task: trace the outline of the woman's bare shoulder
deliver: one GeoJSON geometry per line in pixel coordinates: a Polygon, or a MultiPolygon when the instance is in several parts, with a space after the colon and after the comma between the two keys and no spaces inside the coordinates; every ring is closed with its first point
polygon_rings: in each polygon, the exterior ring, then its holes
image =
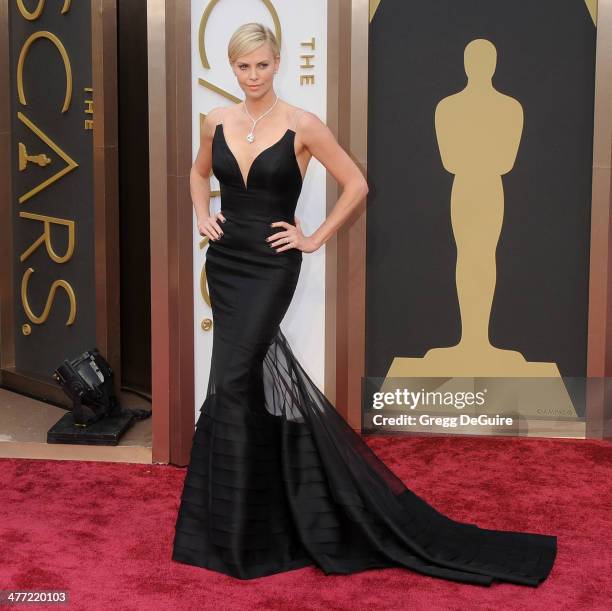
{"type": "Polygon", "coordinates": [[[307,114],[315,116],[314,113],[311,112],[306,109],[301,107],[297,105],[286,103],[290,114],[294,116],[295,117],[299,117],[307,114]]]}
{"type": "Polygon", "coordinates": [[[296,105],[289,105],[289,108],[295,127],[301,130],[306,129],[312,130],[314,128],[325,126],[317,114],[296,105]]]}
{"type": "Polygon", "coordinates": [[[296,126],[296,131],[299,131],[303,138],[307,140],[314,135],[319,133],[328,131],[327,125],[325,123],[317,114],[309,110],[301,109],[302,111],[297,115],[296,126]]]}

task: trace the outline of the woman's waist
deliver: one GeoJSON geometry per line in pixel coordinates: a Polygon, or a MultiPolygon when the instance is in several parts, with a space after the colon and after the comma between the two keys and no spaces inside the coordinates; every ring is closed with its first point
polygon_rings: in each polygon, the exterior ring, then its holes
{"type": "Polygon", "coordinates": [[[245,224],[254,223],[254,224],[263,223],[270,223],[274,221],[283,220],[290,222],[292,221],[296,210],[296,206],[253,206],[245,204],[236,205],[236,203],[226,204],[222,201],[220,207],[221,211],[226,218],[231,218],[238,222],[245,224]]]}
{"type": "MultiPolygon", "coordinates": [[[[268,239],[278,233],[287,230],[283,225],[271,226],[275,221],[285,221],[291,225],[295,225],[294,219],[284,215],[280,216],[266,215],[258,216],[232,213],[222,209],[221,211],[227,222],[218,222],[224,234],[214,241],[209,241],[212,247],[219,245],[224,249],[234,249],[267,255],[282,254],[287,251],[276,253],[276,249],[272,247],[268,239]]],[[[295,251],[301,255],[301,251],[294,249],[288,249],[295,251]]]]}

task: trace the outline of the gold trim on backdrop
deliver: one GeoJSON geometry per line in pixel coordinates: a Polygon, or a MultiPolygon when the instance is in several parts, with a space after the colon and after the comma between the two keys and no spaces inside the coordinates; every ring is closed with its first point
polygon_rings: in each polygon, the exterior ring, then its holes
{"type": "Polygon", "coordinates": [[[369,21],[371,22],[381,2],[381,0],[369,0],[369,21]]]}
{"type": "Polygon", "coordinates": [[[66,74],[66,90],[62,113],[66,112],[69,108],[72,96],[73,79],[72,74],[72,70],[68,54],[61,40],[53,33],[46,31],[32,33],[24,43],[19,56],[17,70],[17,83],[19,102],[23,105],[27,105],[23,85],[23,68],[27,54],[34,41],[41,38],[49,40],[55,45],[59,52],[63,62],[66,74]]]}
{"type": "Polygon", "coordinates": [[[77,304],[76,300],[76,296],[72,287],[68,282],[62,279],[55,280],[50,287],[43,313],[39,317],[34,313],[28,301],[28,289],[29,279],[35,270],[31,267],[26,269],[21,281],[21,294],[22,302],[26,315],[33,323],[42,324],[48,319],[54,298],[58,288],[63,288],[68,296],[70,304],[70,311],[66,326],[72,325],[76,317],[77,304]]]}
{"type": "MultiPolygon", "coordinates": [[[[39,17],[43,10],[45,5],[45,0],[39,0],[39,4],[34,11],[29,11],[25,6],[23,0],[17,0],[17,6],[22,16],[27,20],[31,21],[35,20],[39,17]]],[[[63,14],[67,13],[70,9],[71,4],[71,0],[64,0],[64,3],[60,12],[63,14]]]]}
{"type": "Polygon", "coordinates": [[[206,80],[202,78],[198,78],[198,84],[214,92],[219,94],[235,103],[240,103],[242,100],[238,97],[230,93],[206,80]]]}
{"type": "Polygon", "coordinates": [[[64,263],[70,260],[73,256],[75,244],[75,234],[76,224],[74,220],[63,219],[56,217],[28,212],[20,212],[19,217],[43,222],[43,233],[20,256],[20,262],[24,261],[44,242],[49,258],[56,263],[64,263]],[[68,233],[68,246],[64,255],[58,255],[54,250],[51,239],[51,228],[52,224],[64,226],[68,233]]]}
{"type": "Polygon", "coordinates": [[[594,24],[597,26],[598,0],[584,0],[588,9],[594,24]]]}

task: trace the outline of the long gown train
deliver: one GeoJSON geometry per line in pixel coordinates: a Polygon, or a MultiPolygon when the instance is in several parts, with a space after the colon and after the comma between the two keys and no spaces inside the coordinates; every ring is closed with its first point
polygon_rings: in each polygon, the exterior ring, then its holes
{"type": "Polygon", "coordinates": [[[486,529],[446,517],[403,484],[341,416],[304,371],[279,327],[296,289],[303,254],[295,248],[276,254],[264,241],[280,229],[269,227],[272,220],[292,221],[303,180],[293,149],[294,129],[287,129],[282,138],[256,156],[245,180],[219,122],[213,141],[213,169],[221,185],[224,236],[209,245],[205,266],[213,311],[214,330],[211,369],[206,396],[197,422],[176,523],[172,557],[175,561],[203,567],[245,580],[315,564],[327,574],[347,574],[368,569],[403,566],[423,574],[473,584],[490,585],[495,579],[535,587],[550,574],[556,555],[556,536],[486,529]]]}

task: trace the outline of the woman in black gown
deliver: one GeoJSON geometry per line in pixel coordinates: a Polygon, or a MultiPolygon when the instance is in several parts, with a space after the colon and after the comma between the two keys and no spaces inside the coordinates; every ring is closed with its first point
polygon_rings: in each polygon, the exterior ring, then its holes
{"type": "Polygon", "coordinates": [[[427,575],[473,584],[490,585],[494,579],[535,587],[548,576],[556,555],[556,537],[542,534],[489,530],[449,519],[404,485],[336,411],[297,361],[280,327],[298,282],[303,252],[313,252],[332,236],[368,192],[361,172],[316,115],[279,101],[271,85],[279,63],[278,46],[271,30],[260,24],[245,24],[231,38],[228,51],[230,63],[245,94],[244,103],[228,108],[216,108],[206,116],[200,149],[191,173],[191,189],[201,234],[210,237],[205,266],[213,313],[214,331],[210,379],[198,420],[175,528],[172,560],[248,579],[315,564],[327,574],[345,574],[375,568],[403,566],[427,575]],[[311,236],[304,236],[294,215],[310,155],[315,155],[344,187],[335,209],[311,236]],[[211,168],[221,185],[221,213],[209,215],[211,168]]]}

